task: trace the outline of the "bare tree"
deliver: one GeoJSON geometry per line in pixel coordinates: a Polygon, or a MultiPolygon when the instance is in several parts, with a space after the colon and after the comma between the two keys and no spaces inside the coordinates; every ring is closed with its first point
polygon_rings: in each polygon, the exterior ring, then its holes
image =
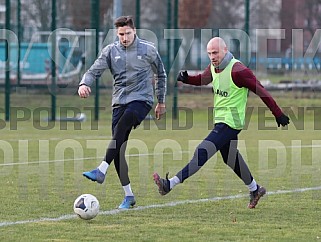
{"type": "MultiPolygon", "coordinates": [[[[82,30],[90,27],[91,11],[91,6],[89,0],[57,0],[56,3],[57,19],[56,17],[57,24],[57,28],[64,27],[70,28],[76,30],[82,30]]],[[[52,0],[22,0],[22,17],[24,26],[33,27],[41,31],[46,31],[50,30],[51,26],[51,18],[52,0]]],[[[100,1],[100,8],[99,10],[101,26],[103,27],[104,19],[104,15],[112,6],[111,1],[100,1]]]]}
{"type": "Polygon", "coordinates": [[[142,28],[157,29],[162,29],[166,27],[167,19],[167,1],[151,0],[141,0],[141,26],[142,28]]]}
{"type": "Polygon", "coordinates": [[[35,27],[36,28],[42,31],[46,31],[50,30],[51,18],[51,1],[49,0],[24,0],[21,2],[22,10],[23,8],[22,15],[22,19],[25,26],[35,27]]]}
{"type": "Polygon", "coordinates": [[[206,26],[208,28],[218,29],[221,28],[242,28],[244,25],[244,0],[234,0],[224,1],[216,0],[212,0],[212,9],[211,14],[209,18],[209,20],[206,26]]]}
{"type": "Polygon", "coordinates": [[[250,27],[254,29],[259,28],[280,28],[280,20],[279,15],[281,7],[281,1],[279,0],[275,0],[272,5],[270,0],[253,0],[251,1],[250,12],[251,12],[250,17],[250,27]]]}
{"type": "Polygon", "coordinates": [[[57,23],[58,21],[57,26],[62,27],[68,27],[69,29],[71,22],[70,9],[68,4],[67,2],[69,1],[61,0],[57,0],[57,14],[58,16],[57,23]]]}

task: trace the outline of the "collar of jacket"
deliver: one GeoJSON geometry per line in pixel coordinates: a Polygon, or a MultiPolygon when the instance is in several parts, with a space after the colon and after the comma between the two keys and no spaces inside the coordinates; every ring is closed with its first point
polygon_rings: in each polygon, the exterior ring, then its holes
{"type": "Polygon", "coordinates": [[[226,67],[234,57],[231,52],[227,51],[227,52],[222,61],[218,66],[214,66],[216,70],[217,69],[220,70],[224,70],[226,67]]]}

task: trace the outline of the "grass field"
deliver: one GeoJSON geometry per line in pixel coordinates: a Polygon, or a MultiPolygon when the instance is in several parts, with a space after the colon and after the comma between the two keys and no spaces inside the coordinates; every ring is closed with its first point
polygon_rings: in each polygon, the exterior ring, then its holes
{"type": "MultiPolygon", "coordinates": [[[[207,107],[212,106],[212,94],[207,92],[179,95],[180,116],[179,121],[171,119],[171,97],[168,97],[168,113],[165,119],[159,122],[147,121],[131,133],[127,153],[132,187],[137,199],[137,207],[128,211],[120,211],[116,209],[123,198],[123,192],[113,166],[109,170],[104,185],[99,185],[83,178],[81,173],[99,164],[111,137],[110,122],[110,92],[102,95],[100,103],[105,109],[101,114],[101,120],[97,122],[91,121],[90,109],[93,105],[94,99],[81,100],[75,95],[58,95],[58,117],[63,106],[71,112],[70,106],[87,113],[87,121],[82,123],[45,122],[46,111],[50,106],[50,96],[25,92],[12,94],[12,107],[16,108],[12,115],[11,122],[4,122],[4,114],[0,113],[1,138],[0,143],[0,192],[1,198],[0,241],[319,241],[321,237],[320,219],[321,215],[321,162],[320,99],[294,99],[291,95],[281,94],[276,99],[278,104],[287,110],[293,121],[288,128],[277,128],[274,120],[269,111],[263,111],[264,104],[256,97],[249,96],[249,105],[248,126],[239,136],[239,147],[256,180],[267,188],[269,193],[261,200],[256,209],[247,209],[248,197],[247,189],[231,170],[223,164],[220,154],[215,156],[196,174],[165,196],[160,196],[152,179],[152,174],[155,170],[164,175],[168,170],[172,176],[187,163],[199,141],[205,137],[211,128],[210,115],[207,107]],[[88,221],[81,220],[74,215],[72,207],[75,198],[82,193],[91,193],[99,199],[102,211],[95,219],[88,221]]],[[[0,103],[4,99],[4,95],[0,93],[0,103]]]]}

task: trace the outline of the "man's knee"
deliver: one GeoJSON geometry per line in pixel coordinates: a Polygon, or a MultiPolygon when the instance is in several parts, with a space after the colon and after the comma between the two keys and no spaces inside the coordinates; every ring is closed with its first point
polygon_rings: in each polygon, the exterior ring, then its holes
{"type": "Polygon", "coordinates": [[[132,128],[136,126],[136,118],[134,113],[130,111],[126,111],[119,120],[115,127],[114,132],[115,136],[118,132],[126,133],[129,132],[132,128]]]}
{"type": "Polygon", "coordinates": [[[137,119],[135,113],[131,111],[125,111],[121,118],[120,119],[118,125],[122,126],[123,127],[132,127],[137,124],[137,119]]]}

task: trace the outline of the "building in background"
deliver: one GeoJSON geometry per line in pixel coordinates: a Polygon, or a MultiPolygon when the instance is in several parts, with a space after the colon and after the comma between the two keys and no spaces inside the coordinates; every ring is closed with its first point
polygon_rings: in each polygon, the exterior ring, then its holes
{"type": "MultiPolygon", "coordinates": [[[[304,52],[308,47],[314,35],[321,25],[321,2],[313,0],[282,0],[282,10],[280,16],[281,24],[281,28],[285,30],[285,38],[282,42],[282,51],[285,52],[290,50],[290,48],[295,49],[299,52],[303,51],[304,52]],[[293,36],[293,30],[298,33],[302,30],[302,41],[297,36],[293,36]],[[293,45],[294,41],[296,43],[293,45]]],[[[319,43],[312,43],[312,44],[316,45],[319,43]]],[[[313,46],[313,48],[318,48],[317,46],[313,46]]]]}

